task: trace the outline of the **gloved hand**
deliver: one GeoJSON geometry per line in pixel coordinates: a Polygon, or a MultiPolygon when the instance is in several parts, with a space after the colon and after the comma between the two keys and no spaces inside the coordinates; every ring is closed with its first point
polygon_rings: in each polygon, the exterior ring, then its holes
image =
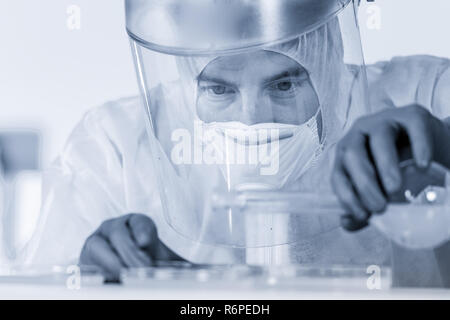
{"type": "Polygon", "coordinates": [[[131,267],[147,267],[152,265],[156,261],[168,261],[181,260],[183,259],[172,251],[159,240],[156,227],[152,220],[148,216],[140,214],[130,214],[103,222],[99,228],[90,236],[86,240],[80,256],[80,265],[99,266],[107,281],[119,281],[120,269],[131,267]]]}
{"type": "Polygon", "coordinates": [[[420,106],[415,105],[399,108],[392,108],[375,114],[360,118],[343,138],[337,146],[335,163],[332,175],[332,186],[341,203],[349,213],[341,218],[341,223],[344,228],[350,231],[355,231],[366,227],[372,213],[382,213],[385,209],[390,195],[394,194],[402,188],[402,178],[399,166],[400,161],[413,158],[418,168],[425,170],[433,160],[450,169],[450,130],[447,120],[442,121],[420,106]]]}

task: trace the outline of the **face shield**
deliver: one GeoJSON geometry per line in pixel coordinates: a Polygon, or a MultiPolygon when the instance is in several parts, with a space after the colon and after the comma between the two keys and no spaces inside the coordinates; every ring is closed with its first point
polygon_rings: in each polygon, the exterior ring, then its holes
{"type": "Polygon", "coordinates": [[[325,150],[334,143],[352,115],[368,113],[365,70],[356,16],[358,1],[344,0],[234,0],[230,1],[188,0],[127,0],[126,5],[127,23],[146,115],[148,134],[155,171],[165,220],[175,231],[190,240],[201,243],[242,248],[275,246],[290,243],[319,234],[338,225],[324,227],[314,215],[297,215],[281,205],[277,210],[260,210],[251,213],[234,206],[225,208],[216,205],[218,200],[244,192],[287,192],[298,189],[304,175],[314,168],[325,150]],[[357,111],[351,108],[351,98],[356,95],[363,101],[357,111]]]}

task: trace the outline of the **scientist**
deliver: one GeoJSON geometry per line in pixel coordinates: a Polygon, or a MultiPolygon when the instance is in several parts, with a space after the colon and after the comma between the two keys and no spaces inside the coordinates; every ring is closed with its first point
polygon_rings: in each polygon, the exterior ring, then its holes
{"type": "Polygon", "coordinates": [[[251,255],[263,256],[258,262],[275,264],[298,263],[384,265],[393,264],[400,284],[423,285],[441,285],[446,283],[446,249],[410,251],[395,247],[392,260],[390,242],[368,224],[370,216],[384,212],[390,195],[403,186],[398,163],[409,153],[419,168],[427,168],[432,160],[450,168],[450,121],[449,60],[427,56],[402,57],[368,66],[367,73],[355,63],[346,63],[349,39],[356,39],[349,30],[356,27],[352,1],[280,1],[280,5],[299,5],[301,10],[286,10],[279,30],[291,30],[280,38],[286,41],[260,41],[269,44],[225,54],[225,50],[199,55],[191,54],[182,41],[192,40],[186,32],[208,37],[208,32],[222,32],[223,47],[238,45],[231,34],[239,26],[251,27],[255,15],[241,16],[249,10],[262,10],[263,2],[236,1],[236,6],[246,3],[244,9],[224,7],[217,16],[208,11],[206,21],[190,18],[210,8],[190,8],[191,2],[179,2],[180,10],[166,11],[158,6],[158,2],[129,0],[127,4],[127,22],[144,100],[128,98],[108,103],[88,113],[71,134],[65,149],[44,176],[42,213],[35,235],[24,253],[26,264],[59,264],[78,263],[99,266],[109,279],[117,279],[122,268],[150,266],[156,260],[186,260],[198,263],[248,263],[251,255]],[[233,243],[221,233],[227,222],[199,215],[212,177],[219,177],[226,189],[307,190],[312,188],[319,192],[335,192],[348,214],[335,220],[324,221],[312,216],[305,220],[290,220],[282,233],[299,235],[297,241],[274,242],[270,249],[216,246],[214,242],[191,241],[195,237],[233,243]],[[257,132],[276,129],[283,134],[267,144],[279,143],[279,167],[277,174],[264,176],[254,172],[255,166],[236,166],[217,161],[216,167],[187,165],[178,168],[171,157],[174,129],[185,128],[191,133],[194,122],[211,131],[213,138],[200,141],[221,159],[227,158],[223,141],[227,129],[257,132]],[[178,29],[172,26],[166,30],[183,33],[179,38],[169,33],[161,37],[146,34],[155,28],[146,27],[146,18],[153,23],[181,24],[194,20],[196,24],[178,29]],[[181,54],[165,54],[167,47],[177,47],[181,54]],[[158,47],[142,43],[146,36],[154,43],[162,42],[158,47]],[[232,29],[219,28],[222,23],[232,23],[232,29]],[[217,27],[201,28],[203,21],[217,27]],[[369,97],[365,96],[366,78],[369,85],[369,97]],[[134,23],[135,16],[144,20],[134,23]],[[235,12],[226,19],[228,11],[235,12]]]}

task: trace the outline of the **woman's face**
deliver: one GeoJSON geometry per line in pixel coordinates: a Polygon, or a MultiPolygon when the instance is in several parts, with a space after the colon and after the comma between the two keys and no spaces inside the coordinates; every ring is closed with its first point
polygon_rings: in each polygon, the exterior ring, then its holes
{"type": "Polygon", "coordinates": [[[200,119],[206,122],[215,122],[238,121],[248,125],[267,123],[302,124],[315,115],[319,107],[319,101],[310,79],[308,72],[298,63],[285,55],[273,52],[261,50],[257,52],[241,54],[216,58],[206,66],[197,78],[197,112],[200,119]]]}

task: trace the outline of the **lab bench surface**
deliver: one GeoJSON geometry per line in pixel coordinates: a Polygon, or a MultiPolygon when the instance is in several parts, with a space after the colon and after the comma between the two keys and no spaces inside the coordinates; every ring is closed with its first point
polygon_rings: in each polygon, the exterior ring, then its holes
{"type": "Polygon", "coordinates": [[[250,288],[242,290],[224,289],[170,288],[133,287],[116,284],[109,284],[89,286],[83,286],[78,289],[72,289],[65,285],[47,284],[8,283],[0,282],[0,299],[65,299],[135,299],[140,300],[144,299],[179,300],[289,300],[316,299],[389,299],[441,299],[450,300],[450,290],[438,289],[391,289],[379,290],[359,289],[341,290],[321,288],[279,290],[275,289],[262,289],[250,288]]]}

